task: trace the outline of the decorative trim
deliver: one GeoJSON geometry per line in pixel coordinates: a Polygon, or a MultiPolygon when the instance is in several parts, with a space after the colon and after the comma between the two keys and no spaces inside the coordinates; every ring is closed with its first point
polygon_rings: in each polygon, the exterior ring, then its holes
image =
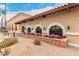
{"type": "MultiPolygon", "coordinates": [[[[30,27],[32,29],[32,27],[28,25],[25,30],[26,34],[27,33],[27,29],[30,27]]],[[[32,32],[32,30],[30,31],[32,32]]]]}
{"type": "Polygon", "coordinates": [[[79,33],[77,32],[67,32],[64,34],[69,35],[79,35],[79,33]]]}
{"type": "Polygon", "coordinates": [[[67,29],[68,30],[70,30],[70,26],[68,24],[67,29]]]}
{"type": "Polygon", "coordinates": [[[38,24],[34,27],[34,34],[36,32],[36,28],[39,27],[42,29],[42,35],[43,33],[43,26],[38,24]]]}
{"type": "Polygon", "coordinates": [[[55,22],[53,23],[48,25],[47,32],[48,36],[49,34],[49,30],[53,25],[57,25],[61,27],[63,32],[63,36],[65,34],[65,30],[64,26],[60,23],[55,22]]]}
{"type": "Polygon", "coordinates": [[[70,45],[70,46],[79,48],[79,44],[69,43],[67,44],[70,45]]]}

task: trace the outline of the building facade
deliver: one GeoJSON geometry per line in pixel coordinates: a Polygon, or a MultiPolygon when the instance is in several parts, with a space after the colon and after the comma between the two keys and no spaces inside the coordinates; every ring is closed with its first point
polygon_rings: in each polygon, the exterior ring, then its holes
{"type": "Polygon", "coordinates": [[[41,33],[41,35],[47,35],[56,34],[66,36],[70,43],[79,44],[79,26],[78,28],[79,24],[79,4],[74,3],[70,3],[72,4],[69,4],[55,8],[53,9],[40,14],[26,18],[27,19],[22,19],[21,21],[15,22],[15,25],[19,25],[20,27],[17,26],[17,28],[21,28],[16,30],[16,31],[20,30],[19,34],[20,33],[25,32],[26,33],[30,32],[35,33],[41,33]]]}
{"type": "Polygon", "coordinates": [[[20,26],[18,24],[16,27],[15,23],[22,20],[27,18],[31,16],[32,15],[29,15],[23,12],[20,12],[18,13],[8,21],[7,22],[7,28],[8,32],[11,32],[9,33],[16,31],[17,30],[17,32],[20,32],[20,26]],[[19,28],[17,28],[17,27],[18,27],[19,28]]]}

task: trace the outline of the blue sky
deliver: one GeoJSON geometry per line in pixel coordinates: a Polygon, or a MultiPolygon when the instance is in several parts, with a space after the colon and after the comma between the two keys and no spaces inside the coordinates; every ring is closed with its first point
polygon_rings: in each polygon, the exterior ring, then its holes
{"type": "MultiPolygon", "coordinates": [[[[37,15],[39,11],[39,13],[42,12],[43,12],[52,8],[55,6],[57,6],[63,3],[7,3],[6,5],[7,13],[12,13],[21,11],[28,12],[29,14],[29,12],[33,14],[33,13],[37,13],[37,15]]],[[[1,9],[4,10],[5,8],[5,4],[0,4],[0,11],[1,9]]]]}
{"type": "Polygon", "coordinates": [[[8,8],[8,11],[12,12],[17,11],[30,11],[34,9],[38,9],[45,8],[48,6],[54,6],[56,4],[54,3],[11,3],[7,4],[8,8]]]}
{"type": "MultiPolygon", "coordinates": [[[[51,9],[56,6],[63,4],[61,3],[7,3],[6,6],[7,12],[6,10],[7,14],[7,19],[11,19],[10,18],[14,16],[12,15],[14,15],[20,12],[20,11],[31,15],[35,15],[46,11],[51,9]]],[[[0,4],[0,13],[1,15],[1,10],[4,10],[5,8],[5,4],[0,4]]]]}
{"type": "MultiPolygon", "coordinates": [[[[8,20],[14,16],[19,12],[21,11],[28,14],[32,15],[36,15],[37,14],[42,13],[53,8],[54,7],[58,7],[56,6],[63,4],[61,3],[7,3],[6,6],[7,11],[5,12],[7,13],[6,16],[7,20],[8,20]]],[[[5,10],[5,4],[1,4],[0,2],[0,16],[2,14],[1,11],[1,10],[5,10]]],[[[0,19],[2,19],[1,16],[0,19]]],[[[0,20],[0,22],[1,22],[1,21],[0,20]]]]}

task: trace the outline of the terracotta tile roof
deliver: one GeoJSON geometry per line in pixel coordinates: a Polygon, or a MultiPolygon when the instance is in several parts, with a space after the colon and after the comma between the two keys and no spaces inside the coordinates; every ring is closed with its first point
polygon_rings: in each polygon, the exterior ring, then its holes
{"type": "Polygon", "coordinates": [[[57,7],[51,10],[44,12],[40,14],[38,14],[34,16],[32,16],[26,19],[24,19],[18,22],[15,23],[18,24],[22,22],[24,22],[28,20],[37,18],[42,16],[47,15],[52,13],[52,14],[66,9],[69,8],[73,8],[77,6],[79,6],[79,3],[67,3],[69,4],[65,4],[57,7]]]}

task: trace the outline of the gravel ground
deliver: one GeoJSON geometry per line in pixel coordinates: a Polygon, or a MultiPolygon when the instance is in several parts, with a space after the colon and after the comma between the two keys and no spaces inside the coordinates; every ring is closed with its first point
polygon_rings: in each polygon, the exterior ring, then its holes
{"type": "MultiPolygon", "coordinates": [[[[18,37],[18,43],[15,44],[9,47],[10,49],[10,54],[8,55],[13,56],[78,56],[79,54],[79,48],[70,47],[68,48],[64,48],[52,45],[42,42],[41,41],[41,45],[37,46],[39,45],[34,45],[33,42],[34,40],[33,39],[29,39],[22,37],[18,37]]],[[[1,54],[0,53],[0,55],[1,55],[1,54]]]]}

